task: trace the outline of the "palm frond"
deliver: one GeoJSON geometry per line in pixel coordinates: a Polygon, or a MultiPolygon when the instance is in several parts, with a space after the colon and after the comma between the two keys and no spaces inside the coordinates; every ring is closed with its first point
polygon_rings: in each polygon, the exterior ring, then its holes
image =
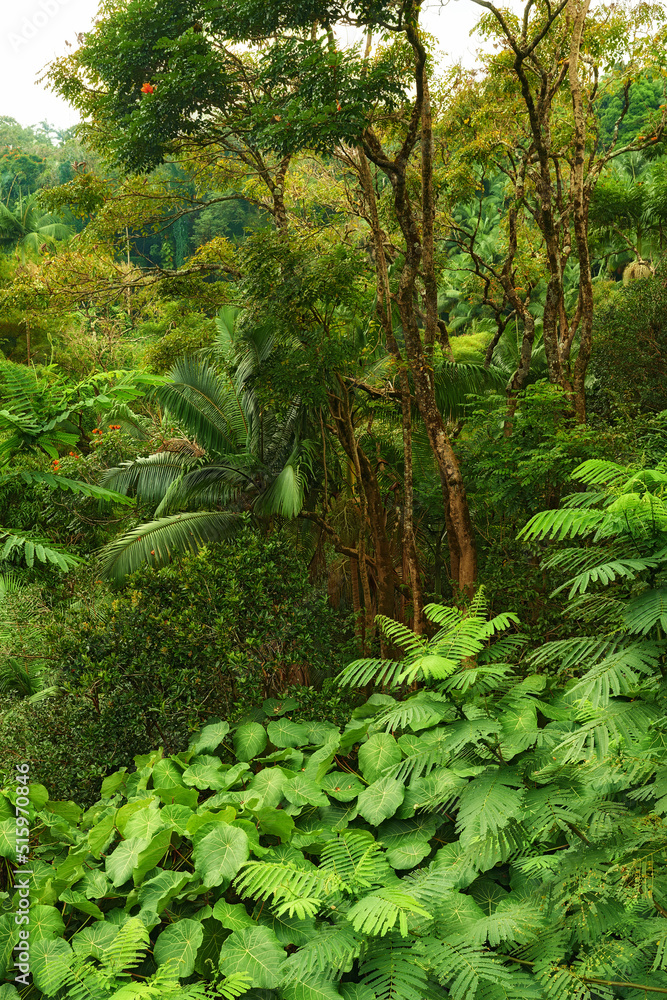
{"type": "Polygon", "coordinates": [[[158,567],[164,566],[176,556],[188,552],[194,552],[207,543],[221,540],[230,537],[242,527],[241,515],[226,512],[196,511],[168,516],[139,526],[108,545],[102,551],[102,577],[119,583],[128,575],[145,563],[158,567]]]}
{"type": "Polygon", "coordinates": [[[220,373],[205,361],[192,358],[184,358],[179,360],[169,374],[169,380],[155,390],[159,401],[177,422],[181,423],[204,449],[218,455],[234,452],[245,444],[249,431],[248,419],[244,407],[242,393],[225,374],[220,373]]]}

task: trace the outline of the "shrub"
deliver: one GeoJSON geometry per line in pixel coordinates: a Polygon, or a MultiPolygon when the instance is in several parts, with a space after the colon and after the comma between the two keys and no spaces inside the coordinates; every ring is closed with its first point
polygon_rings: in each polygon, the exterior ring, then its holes
{"type": "MultiPolygon", "coordinates": [[[[589,676],[562,687],[542,676],[517,677],[508,661],[513,641],[488,642],[514,618],[506,614],[489,623],[478,600],[469,614],[433,605],[425,611],[440,630],[430,642],[385,619],[385,633],[407,651],[403,663],[361,660],[345,670],[348,680],[383,678],[395,695],[413,679],[424,686],[401,701],[389,694],[375,695],[354,713],[343,731],[325,722],[296,722],[288,702],[268,701],[260,718],[233,726],[211,719],[184,752],[165,758],[160,750],[136,758],[136,771],[119,770],[105,779],[100,800],[84,813],[74,802],[52,801],[39,783],[30,787],[30,852],[31,920],[30,965],[36,994],[65,998],[240,996],[253,1000],[516,1000],[629,996],[665,991],[665,775],[667,771],[666,692],[654,677],[639,677],[621,694],[594,666],[589,676]],[[137,953],[126,954],[130,934],[137,953]]],[[[19,766],[0,795],[0,854],[16,863],[16,798],[29,778],[19,766]]],[[[21,894],[17,886],[0,921],[0,975],[11,975],[21,894]]]]}

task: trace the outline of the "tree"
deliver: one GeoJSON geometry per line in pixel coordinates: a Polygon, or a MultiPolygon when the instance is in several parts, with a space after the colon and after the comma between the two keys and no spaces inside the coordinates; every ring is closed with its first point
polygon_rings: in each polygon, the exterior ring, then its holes
{"type": "Polygon", "coordinates": [[[642,5],[625,14],[619,9],[590,12],[588,0],[562,0],[556,5],[529,0],[520,19],[485,0],[473,0],[488,12],[481,25],[501,51],[487,59],[487,75],[477,83],[461,77],[458,96],[448,111],[444,136],[450,172],[460,187],[468,183],[468,191],[499,172],[506,178],[505,248],[500,260],[491,258],[480,245],[477,228],[467,227],[467,248],[490,305],[495,305],[501,323],[511,310],[524,323],[521,360],[509,387],[511,398],[527,383],[536,325],[531,307],[535,290],[544,280],[543,336],[550,381],[563,387],[579,422],[585,420],[585,383],[592,345],[593,298],[591,260],[588,241],[590,204],[600,175],[610,160],[630,150],[652,146],[662,139],[666,120],[664,107],[649,118],[646,133],[620,143],[619,136],[628,113],[635,76],[662,51],[661,35],[651,33],[660,15],[657,9],[642,5]],[[610,138],[608,116],[602,121],[602,96],[620,89],[623,96],[610,138]],[[573,301],[568,301],[568,277],[576,280],[577,293],[573,301]],[[604,75],[606,69],[615,63],[621,68],[604,75]]]}
{"type": "Polygon", "coordinates": [[[370,7],[358,2],[337,6],[281,3],[267,11],[251,2],[193,7],[154,1],[111,10],[73,55],[53,64],[51,82],[87,116],[86,137],[128,170],[145,170],[175,154],[192,153],[201,161],[222,162],[230,174],[269,194],[265,205],[279,230],[288,229],[289,173],[295,158],[308,149],[337,156],[361,190],[355,214],[370,233],[377,292],[377,321],[382,338],[397,367],[397,386],[404,426],[404,543],[413,589],[419,584],[414,537],[410,448],[412,399],[424,423],[441,482],[450,554],[450,575],[460,590],[470,593],[477,574],[475,544],[464,484],[445,420],[438,409],[433,368],[435,345],[441,340],[448,354],[445,326],[438,323],[434,236],[433,138],[427,53],[415,0],[370,7]],[[353,24],[368,31],[365,53],[336,47],[334,25],[353,24]],[[392,274],[381,219],[386,211],[399,246],[392,274]],[[387,42],[373,48],[373,34],[386,33],[387,42]],[[375,193],[383,175],[386,183],[384,198],[375,193]]]}

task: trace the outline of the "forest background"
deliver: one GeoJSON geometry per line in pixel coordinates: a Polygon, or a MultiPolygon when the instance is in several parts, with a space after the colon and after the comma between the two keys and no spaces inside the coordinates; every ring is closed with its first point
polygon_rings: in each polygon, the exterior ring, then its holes
{"type": "MultiPolygon", "coordinates": [[[[316,998],[626,996],[667,993],[663,831],[667,518],[667,288],[666,17],[661,5],[526,2],[520,15],[477,0],[487,52],[478,70],[445,66],[412,0],[347,4],[108,2],[76,50],[51,64],[47,79],[82,115],[74,134],[0,119],[0,768],[7,779],[0,818],[6,908],[19,907],[10,885],[15,767],[30,770],[40,932],[29,996],[115,996],[132,966],[144,995],[316,998]],[[338,30],[352,25],[360,41],[342,46],[338,30]]],[[[9,980],[15,934],[11,914],[0,918],[0,965],[9,980]]]]}

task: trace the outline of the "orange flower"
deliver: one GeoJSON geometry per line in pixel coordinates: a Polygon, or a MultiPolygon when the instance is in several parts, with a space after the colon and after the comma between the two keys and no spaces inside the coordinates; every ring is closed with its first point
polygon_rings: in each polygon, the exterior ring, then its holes
{"type": "Polygon", "coordinates": [[[146,94],[150,94],[154,93],[155,88],[149,83],[147,82],[142,85],[141,92],[146,94]]]}

